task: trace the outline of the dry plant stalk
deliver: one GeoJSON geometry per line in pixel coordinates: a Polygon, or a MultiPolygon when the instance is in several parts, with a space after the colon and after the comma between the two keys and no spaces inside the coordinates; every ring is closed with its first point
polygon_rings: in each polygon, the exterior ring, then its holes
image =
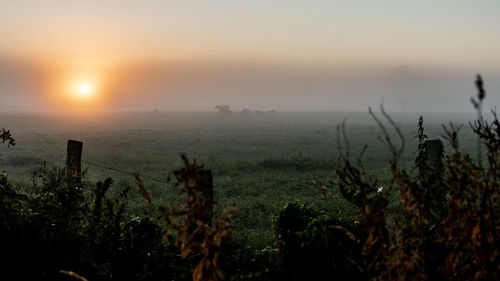
{"type": "MultiPolygon", "coordinates": [[[[342,127],[337,127],[339,156],[336,167],[337,184],[343,196],[354,204],[359,207],[360,212],[356,219],[364,225],[366,230],[366,240],[361,242],[363,245],[362,254],[364,258],[363,264],[358,265],[370,279],[375,280],[386,271],[386,259],[389,247],[389,241],[386,218],[387,208],[389,201],[388,197],[389,191],[377,192],[380,185],[377,179],[366,176],[363,169],[359,169],[352,165],[349,156],[348,145],[345,145],[346,151],[342,152],[341,138],[347,143],[347,138],[345,132],[345,122],[342,127]]],[[[398,150],[393,146],[389,139],[388,143],[391,145],[391,149],[394,158],[399,157],[398,150]]],[[[379,120],[374,116],[372,110],[370,112],[377,122],[381,124],[379,120]]],[[[383,133],[388,134],[384,126],[383,133]]]]}
{"type": "MultiPolygon", "coordinates": [[[[451,280],[500,280],[500,226],[498,222],[498,216],[500,212],[500,208],[498,200],[500,191],[500,171],[499,167],[500,145],[500,123],[495,112],[492,112],[493,121],[489,122],[482,117],[482,102],[485,97],[482,78],[478,75],[476,81],[476,85],[478,92],[476,99],[471,100],[478,113],[478,120],[469,124],[481,143],[486,149],[488,164],[486,168],[480,163],[475,164],[467,155],[458,151],[457,131],[452,127],[446,131],[447,137],[453,145],[454,152],[447,160],[448,173],[446,179],[447,183],[450,188],[450,198],[449,202],[450,212],[444,223],[444,231],[440,239],[449,249],[444,270],[445,275],[451,280]]],[[[480,154],[477,161],[481,161],[480,154]]]]}
{"type": "Polygon", "coordinates": [[[144,199],[145,199],[149,206],[150,205],[151,205],[152,200],[152,196],[149,190],[146,188],[144,183],[139,173],[138,172],[134,172],[134,177],[139,190],[139,192],[144,199]]]}
{"type": "Polygon", "coordinates": [[[67,276],[71,277],[76,280],[84,281],[88,281],[89,280],[84,277],[72,271],[70,271],[60,270],[60,273],[67,276]]]}
{"type": "MultiPolygon", "coordinates": [[[[383,132],[382,140],[387,144],[392,157],[389,163],[392,179],[390,186],[380,192],[378,179],[365,176],[364,171],[353,166],[350,161],[348,151],[343,153],[338,136],[339,158],[336,169],[337,179],[336,183],[344,197],[359,207],[360,212],[358,219],[364,224],[367,237],[364,242],[363,253],[365,264],[361,265],[370,280],[475,280],[500,280],[500,226],[497,221],[500,210],[500,122],[493,111],[493,121],[486,121],[482,116],[481,109],[485,93],[483,81],[478,74],[476,81],[477,97],[471,99],[479,119],[469,124],[479,140],[478,157],[476,163],[466,154],[459,151],[458,136],[461,126],[443,126],[445,133],[444,137],[451,145],[453,152],[444,162],[432,167],[427,159],[424,142],[427,137],[423,133],[423,120],[419,119],[419,155],[415,163],[420,172],[415,179],[410,178],[405,171],[400,169],[397,164],[404,147],[404,138],[397,125],[381,107],[382,114],[401,140],[399,148],[394,144],[385,126],[370,109],[370,113],[383,132]],[[393,190],[399,191],[402,214],[391,217],[391,222],[386,219],[388,210],[389,196],[393,190]],[[481,162],[481,148],[486,148],[488,164],[485,168],[481,162]],[[432,198],[436,193],[436,188],[440,199],[432,198]]],[[[339,134],[346,134],[342,123],[342,130],[338,129],[339,134]]]]}
{"type": "Polygon", "coordinates": [[[181,169],[174,171],[175,185],[180,188],[180,194],[187,194],[187,199],[183,208],[177,209],[171,206],[166,210],[164,218],[171,227],[177,232],[176,239],[176,243],[181,252],[181,258],[200,256],[202,257],[192,274],[192,281],[201,281],[218,280],[223,279],[223,275],[217,263],[219,255],[221,243],[223,239],[228,237],[234,232],[234,228],[231,222],[231,214],[236,210],[224,210],[221,217],[217,218],[215,225],[211,224],[211,216],[213,207],[216,202],[207,195],[207,171],[203,170],[203,166],[194,161],[191,164],[185,155],[180,155],[185,165],[181,169]],[[183,218],[183,224],[177,223],[174,218],[179,218],[183,218]]]}

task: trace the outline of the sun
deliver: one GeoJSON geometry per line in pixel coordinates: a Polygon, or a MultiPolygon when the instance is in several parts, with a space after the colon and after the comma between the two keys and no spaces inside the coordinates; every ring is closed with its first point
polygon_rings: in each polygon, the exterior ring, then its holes
{"type": "Polygon", "coordinates": [[[91,85],[85,84],[81,85],[80,85],[79,89],[79,93],[85,95],[89,94],[89,92],[90,94],[92,90],[90,86],[91,85]]]}
{"type": "Polygon", "coordinates": [[[87,83],[81,83],[76,86],[76,91],[75,89],[74,95],[79,98],[85,98],[83,99],[91,98],[94,94],[94,88],[91,84],[87,83]]]}
{"type": "Polygon", "coordinates": [[[50,97],[52,103],[66,110],[77,111],[84,111],[88,112],[103,107],[108,101],[110,93],[110,75],[112,65],[106,61],[95,61],[91,59],[85,60],[68,60],[54,65],[49,74],[51,79],[47,84],[47,93],[50,97]]]}

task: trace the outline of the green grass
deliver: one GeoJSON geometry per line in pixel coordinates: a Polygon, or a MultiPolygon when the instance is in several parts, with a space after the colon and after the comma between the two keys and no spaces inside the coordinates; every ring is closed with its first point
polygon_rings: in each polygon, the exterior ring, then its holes
{"type": "MultiPolygon", "coordinates": [[[[85,142],[83,156],[86,179],[93,182],[112,176],[115,184],[112,192],[119,192],[127,187],[131,189],[129,204],[131,211],[139,213],[151,211],[135,191],[136,187],[132,176],[92,165],[92,163],[130,172],[139,171],[153,195],[155,205],[167,204],[180,200],[172,184],[162,183],[154,180],[166,181],[170,172],[181,165],[179,154],[186,153],[189,158],[195,158],[213,171],[215,196],[219,203],[216,212],[234,203],[239,210],[234,219],[236,230],[235,238],[256,250],[272,244],[273,238],[272,221],[282,202],[301,200],[315,205],[336,217],[348,218],[355,213],[354,208],[342,198],[338,191],[332,188],[332,196],[325,201],[318,188],[311,185],[311,180],[321,181],[334,177],[334,165],[337,154],[337,125],[346,117],[351,156],[356,158],[363,145],[368,144],[368,149],[363,157],[365,170],[383,180],[389,180],[387,161],[390,156],[385,145],[377,137],[380,131],[367,113],[343,113],[339,112],[305,113],[278,113],[274,115],[248,115],[205,113],[161,113],[155,116],[142,113],[117,114],[78,120],[66,117],[51,115],[2,115],[2,126],[11,130],[18,144],[14,147],[0,146],[0,169],[7,170],[11,180],[20,192],[29,186],[35,169],[46,161],[48,165],[64,165],[67,139],[76,139],[85,142]]],[[[416,147],[415,139],[418,114],[392,114],[393,118],[399,123],[407,141],[406,148],[400,164],[408,170],[412,170],[416,147]]],[[[430,138],[440,138],[442,133],[441,124],[451,120],[457,123],[465,123],[475,116],[455,114],[424,114],[425,132],[430,138]]],[[[474,151],[477,142],[465,125],[460,140],[464,151],[474,151]]]]}

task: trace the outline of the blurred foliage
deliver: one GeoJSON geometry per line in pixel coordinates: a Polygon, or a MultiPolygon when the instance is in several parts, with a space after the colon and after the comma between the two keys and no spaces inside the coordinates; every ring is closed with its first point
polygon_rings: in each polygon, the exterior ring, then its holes
{"type": "Polygon", "coordinates": [[[222,240],[229,236],[234,232],[234,228],[230,222],[232,210],[224,210],[221,216],[215,220],[215,224],[212,225],[213,208],[216,203],[213,196],[212,176],[210,170],[204,170],[202,165],[195,161],[190,162],[185,155],[181,155],[184,165],[181,169],[175,170],[173,174],[175,178],[175,186],[179,188],[180,195],[186,194],[187,198],[184,205],[179,208],[171,206],[163,211],[165,212],[164,218],[175,233],[177,247],[180,249],[180,257],[183,259],[190,257],[194,257],[199,259],[197,266],[193,269],[192,276],[192,281],[219,280],[225,278],[218,264],[218,261],[222,240]],[[183,219],[181,224],[174,219],[179,217],[183,219]]]}
{"type": "Polygon", "coordinates": [[[64,275],[60,274],[61,270],[73,271],[90,280],[160,280],[174,276],[172,267],[176,260],[176,250],[172,243],[164,238],[161,225],[154,219],[147,217],[138,218],[126,212],[124,193],[121,198],[106,197],[106,192],[113,183],[109,178],[92,186],[78,177],[71,176],[65,169],[56,167],[40,169],[28,196],[21,196],[13,192],[2,192],[0,196],[1,219],[0,230],[0,254],[3,276],[18,280],[66,280],[64,275]]]}
{"type": "Polygon", "coordinates": [[[498,222],[500,212],[499,199],[499,187],[500,125],[496,113],[492,112],[492,121],[487,121],[483,116],[481,110],[485,93],[482,80],[478,75],[476,82],[478,93],[477,97],[472,99],[474,106],[478,112],[478,119],[469,124],[478,138],[478,156],[475,162],[467,153],[460,152],[458,134],[461,128],[451,123],[447,126],[443,126],[446,138],[452,148],[451,154],[445,156],[442,150],[437,152],[440,163],[430,157],[423,126],[423,118],[419,120],[417,138],[419,143],[417,152],[416,163],[418,174],[414,178],[398,165],[405,144],[405,140],[398,126],[381,106],[381,113],[389,127],[372,112],[372,116],[382,131],[381,139],[386,143],[392,156],[389,165],[392,175],[392,182],[387,186],[382,186],[377,179],[366,174],[361,164],[355,166],[349,156],[347,139],[344,130],[338,130],[344,137],[346,150],[341,151],[336,170],[337,180],[333,181],[345,197],[359,207],[359,219],[365,228],[366,238],[361,239],[363,259],[358,264],[369,280],[500,280],[500,226],[498,222]],[[389,203],[394,192],[400,195],[399,205],[395,209],[391,209],[389,203]],[[387,128],[392,128],[400,139],[394,142],[387,128]],[[481,161],[481,150],[486,148],[487,164],[481,161]]]}
{"type": "Polygon", "coordinates": [[[284,280],[322,280],[329,276],[344,280],[351,278],[358,280],[364,275],[359,270],[357,264],[361,258],[359,242],[351,231],[359,229],[352,224],[332,219],[318,210],[302,202],[287,203],[281,208],[276,220],[277,241],[280,259],[279,268],[283,275],[284,280]]]}
{"type": "Polygon", "coordinates": [[[10,132],[10,130],[5,130],[7,129],[3,128],[0,131],[0,140],[2,143],[6,143],[7,141],[8,146],[13,146],[16,144],[15,140],[12,136],[10,132]]]}
{"type": "MultiPolygon", "coordinates": [[[[45,166],[34,174],[31,188],[24,194],[18,193],[5,173],[0,178],[0,260],[3,279],[16,280],[210,280],[407,280],[500,280],[499,197],[500,171],[500,123],[494,111],[490,120],[482,116],[482,102],[487,94],[480,76],[475,82],[479,93],[472,101],[479,117],[469,125],[477,137],[478,155],[475,159],[460,149],[458,136],[462,127],[451,124],[443,126],[444,136],[451,148],[446,155],[442,147],[431,152],[422,117],[418,120],[416,140],[417,148],[414,167],[401,164],[407,141],[400,128],[382,106],[381,115],[368,111],[381,131],[380,140],[388,146],[390,178],[379,178],[380,163],[376,169],[366,169],[363,164],[364,146],[354,158],[346,133],[345,122],[338,126],[338,157],[335,168],[335,179],[313,183],[320,189],[323,200],[316,202],[294,201],[275,206],[274,229],[237,229],[231,221],[233,210],[219,210],[213,197],[212,174],[197,162],[182,156],[182,166],[171,174],[179,194],[157,211],[154,204],[155,198],[138,173],[134,174],[140,196],[147,201],[140,216],[129,211],[129,185],[113,188],[113,181],[109,178],[94,184],[73,175],[63,168],[45,166]],[[270,241],[258,235],[275,232],[268,246],[260,250],[243,239],[229,239],[238,230],[260,241],[270,241]],[[354,206],[355,216],[339,198],[328,199],[340,195],[354,206]]],[[[297,156],[288,158],[272,158],[259,162],[260,169],[296,171],[310,167],[314,157],[297,156]]],[[[255,214],[272,216],[255,205],[242,205],[233,218],[240,224],[250,224],[257,221],[255,214]]],[[[319,162],[312,168],[325,171],[329,165],[319,162]]],[[[234,176],[242,172],[236,165],[230,174],[234,176]]],[[[10,132],[4,130],[5,141],[10,142],[10,132]]],[[[257,188],[252,190],[256,198],[263,190],[257,188]]],[[[228,186],[227,193],[237,188],[228,186]]]]}

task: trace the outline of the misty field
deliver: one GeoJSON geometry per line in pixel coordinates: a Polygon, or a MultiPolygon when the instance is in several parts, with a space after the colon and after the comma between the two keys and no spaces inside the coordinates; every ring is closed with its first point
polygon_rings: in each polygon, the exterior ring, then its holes
{"type": "MultiPolygon", "coordinates": [[[[246,243],[250,248],[261,249],[273,243],[273,218],[282,203],[299,200],[317,206],[334,217],[347,218],[356,213],[354,209],[334,188],[329,199],[324,200],[319,188],[311,184],[312,180],[322,182],[334,177],[334,165],[338,154],[337,139],[337,126],[345,118],[351,156],[356,158],[364,145],[369,145],[362,161],[367,172],[387,181],[390,177],[386,166],[390,156],[384,143],[378,139],[380,131],[368,113],[325,112],[319,113],[304,112],[300,113],[279,112],[273,115],[256,115],[205,113],[146,113],[138,112],[76,117],[45,114],[2,114],[2,126],[10,129],[17,142],[16,146],[8,148],[4,145],[0,150],[0,169],[7,171],[10,179],[18,191],[22,192],[30,188],[37,169],[43,166],[64,166],[67,140],[74,139],[84,141],[83,158],[84,178],[90,182],[102,181],[108,177],[114,180],[113,191],[116,194],[130,187],[128,208],[137,214],[154,212],[137,193],[134,177],[124,172],[139,171],[153,196],[153,205],[158,206],[176,202],[177,192],[172,183],[166,183],[170,172],[182,165],[180,152],[200,162],[213,173],[215,197],[218,201],[217,210],[230,207],[234,204],[239,211],[233,216],[236,228],[235,239],[246,243]]],[[[412,173],[415,157],[418,114],[399,114],[391,114],[400,126],[406,138],[406,149],[401,161],[401,166],[412,173]]],[[[424,114],[425,132],[430,139],[441,138],[442,132],[441,124],[452,121],[458,124],[465,124],[475,116],[464,114],[430,114],[424,114]]],[[[461,147],[475,156],[476,140],[466,124],[461,133],[461,147]]]]}

